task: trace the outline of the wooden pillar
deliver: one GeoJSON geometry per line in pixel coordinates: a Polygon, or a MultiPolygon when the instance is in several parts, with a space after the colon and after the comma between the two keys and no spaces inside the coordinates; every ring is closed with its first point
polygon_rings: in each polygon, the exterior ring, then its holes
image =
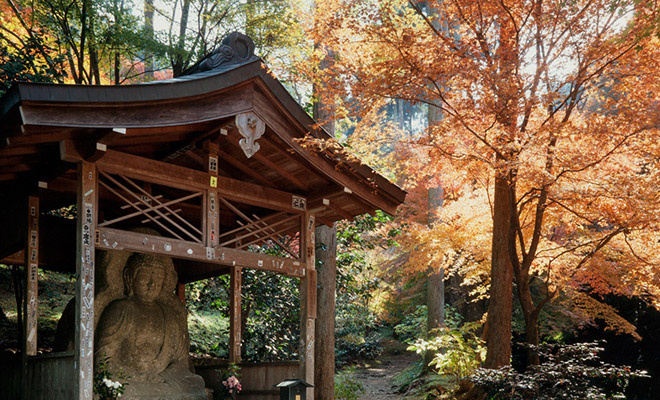
{"type": "MultiPolygon", "coordinates": [[[[300,378],[310,384],[314,385],[315,349],[315,330],[316,308],[316,297],[315,240],[315,218],[312,213],[306,212],[303,219],[303,225],[301,231],[301,250],[305,264],[305,276],[301,279],[300,290],[301,312],[300,325],[301,323],[300,340],[300,378]]],[[[314,387],[307,388],[307,399],[314,399],[314,387]]]]}
{"type": "Polygon", "coordinates": [[[29,196],[28,205],[28,234],[25,258],[26,272],[26,300],[24,304],[25,342],[25,354],[29,356],[36,355],[37,351],[37,329],[38,297],[38,263],[39,259],[38,251],[39,229],[39,198],[34,196],[29,196]]]}
{"type": "Polygon", "coordinates": [[[25,282],[23,306],[23,322],[22,365],[22,385],[23,399],[27,399],[29,391],[28,370],[28,357],[33,356],[37,354],[37,329],[38,307],[38,268],[39,256],[38,252],[39,238],[39,198],[35,196],[28,196],[27,223],[27,233],[25,249],[25,282]]]}
{"type": "Polygon", "coordinates": [[[75,390],[75,399],[84,400],[93,400],[94,324],[94,276],[95,234],[97,218],[97,200],[98,190],[96,164],[85,161],[80,161],[78,167],[78,192],[77,237],[76,270],[77,282],[76,291],[75,348],[74,362],[76,377],[75,390]]]}
{"type": "Polygon", "coordinates": [[[318,272],[317,277],[317,312],[315,342],[315,400],[334,400],[335,348],[335,325],[336,279],[337,264],[336,255],[337,248],[336,223],[332,226],[321,225],[316,228],[316,255],[318,272]]]}
{"type": "Polygon", "coordinates": [[[219,217],[218,208],[218,171],[219,167],[218,152],[218,144],[211,141],[204,142],[204,148],[207,155],[207,162],[206,171],[210,174],[209,185],[209,189],[207,192],[207,212],[205,216],[206,226],[206,236],[207,258],[214,259],[214,249],[218,244],[219,217]]]}
{"type": "Polygon", "coordinates": [[[241,300],[242,290],[241,267],[235,266],[231,267],[229,302],[230,300],[230,326],[229,349],[229,361],[232,363],[239,363],[241,360],[241,348],[242,344],[241,329],[241,300]]]}

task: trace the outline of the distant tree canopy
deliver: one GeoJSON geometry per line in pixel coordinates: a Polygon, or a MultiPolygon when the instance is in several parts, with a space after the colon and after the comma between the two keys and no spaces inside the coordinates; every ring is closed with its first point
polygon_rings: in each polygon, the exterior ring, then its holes
{"type": "Polygon", "coordinates": [[[294,9],[295,3],[287,1],[187,0],[155,3],[151,0],[105,0],[101,1],[83,0],[40,0],[36,1],[8,0],[0,4],[0,62],[3,66],[0,78],[0,90],[4,91],[15,80],[76,83],[81,84],[120,84],[176,76],[213,50],[230,31],[237,30],[246,32],[255,40],[259,54],[265,57],[277,54],[279,49],[289,47],[301,40],[294,9]]]}

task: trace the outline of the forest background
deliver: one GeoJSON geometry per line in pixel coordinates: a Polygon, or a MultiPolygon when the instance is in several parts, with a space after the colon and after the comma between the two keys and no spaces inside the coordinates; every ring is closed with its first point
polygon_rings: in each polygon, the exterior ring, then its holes
{"type": "MultiPolygon", "coordinates": [[[[313,104],[326,108],[320,123],[334,122],[335,135],[344,148],[408,190],[408,199],[396,216],[364,216],[338,225],[337,359],[340,364],[378,356],[384,336],[416,344],[442,372],[464,377],[480,364],[495,368],[512,363],[521,371],[542,361],[536,351],[512,348],[512,343],[568,343],[597,338],[608,339],[607,360],[649,369],[652,376],[660,376],[657,365],[660,297],[660,225],[659,166],[660,77],[657,3],[650,1],[409,1],[395,0],[324,1],[190,0],[146,1],[124,0],[7,0],[0,2],[0,91],[16,80],[89,84],[128,84],[177,76],[215,48],[229,31],[242,30],[256,42],[257,52],[298,102],[312,114],[313,104]],[[433,349],[450,347],[443,340],[450,336],[469,344],[455,359],[433,349]]],[[[244,279],[245,358],[273,360],[295,357],[297,334],[297,285],[284,278],[246,269],[244,279]]],[[[226,352],[227,281],[222,277],[189,286],[194,350],[222,357],[226,352]]],[[[328,146],[309,140],[308,146],[328,146]]]]}

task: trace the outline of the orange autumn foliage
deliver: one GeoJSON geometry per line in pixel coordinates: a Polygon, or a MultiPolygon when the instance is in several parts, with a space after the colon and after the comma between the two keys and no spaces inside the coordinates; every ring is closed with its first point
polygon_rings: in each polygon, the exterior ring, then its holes
{"type": "Polygon", "coordinates": [[[438,222],[428,229],[414,205],[405,210],[412,224],[406,247],[414,251],[409,265],[446,265],[454,253],[468,254],[477,264],[490,263],[490,291],[489,328],[502,329],[489,337],[488,366],[508,364],[511,305],[512,275],[524,314],[528,341],[537,344],[540,309],[561,294],[574,299],[574,305],[591,317],[605,320],[614,330],[635,332],[602,306],[596,307],[598,295],[609,293],[642,296],[657,307],[660,303],[659,281],[660,197],[656,188],[660,175],[660,43],[654,33],[659,12],[651,1],[541,1],[459,0],[451,1],[357,0],[346,2],[328,2],[311,34],[336,54],[334,66],[316,78],[326,83],[325,102],[338,101],[344,116],[358,122],[350,144],[363,154],[376,153],[375,159],[413,187],[441,181],[447,197],[438,222]],[[398,135],[386,125],[381,129],[384,107],[395,98],[440,109],[444,117],[419,134],[398,135]],[[545,295],[532,297],[531,284],[541,281],[545,295]],[[377,152],[385,148],[397,149],[387,155],[377,152]],[[593,293],[586,302],[584,292],[593,293]]]}

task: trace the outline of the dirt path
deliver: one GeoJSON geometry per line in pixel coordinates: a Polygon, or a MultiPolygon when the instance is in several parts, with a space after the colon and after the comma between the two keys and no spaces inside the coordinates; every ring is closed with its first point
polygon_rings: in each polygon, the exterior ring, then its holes
{"type": "Polygon", "coordinates": [[[356,377],[364,386],[365,392],[358,400],[395,400],[402,399],[403,395],[396,393],[397,388],[394,382],[394,377],[420,358],[412,352],[404,351],[398,354],[385,354],[378,360],[365,367],[361,367],[356,370],[356,377]]]}

